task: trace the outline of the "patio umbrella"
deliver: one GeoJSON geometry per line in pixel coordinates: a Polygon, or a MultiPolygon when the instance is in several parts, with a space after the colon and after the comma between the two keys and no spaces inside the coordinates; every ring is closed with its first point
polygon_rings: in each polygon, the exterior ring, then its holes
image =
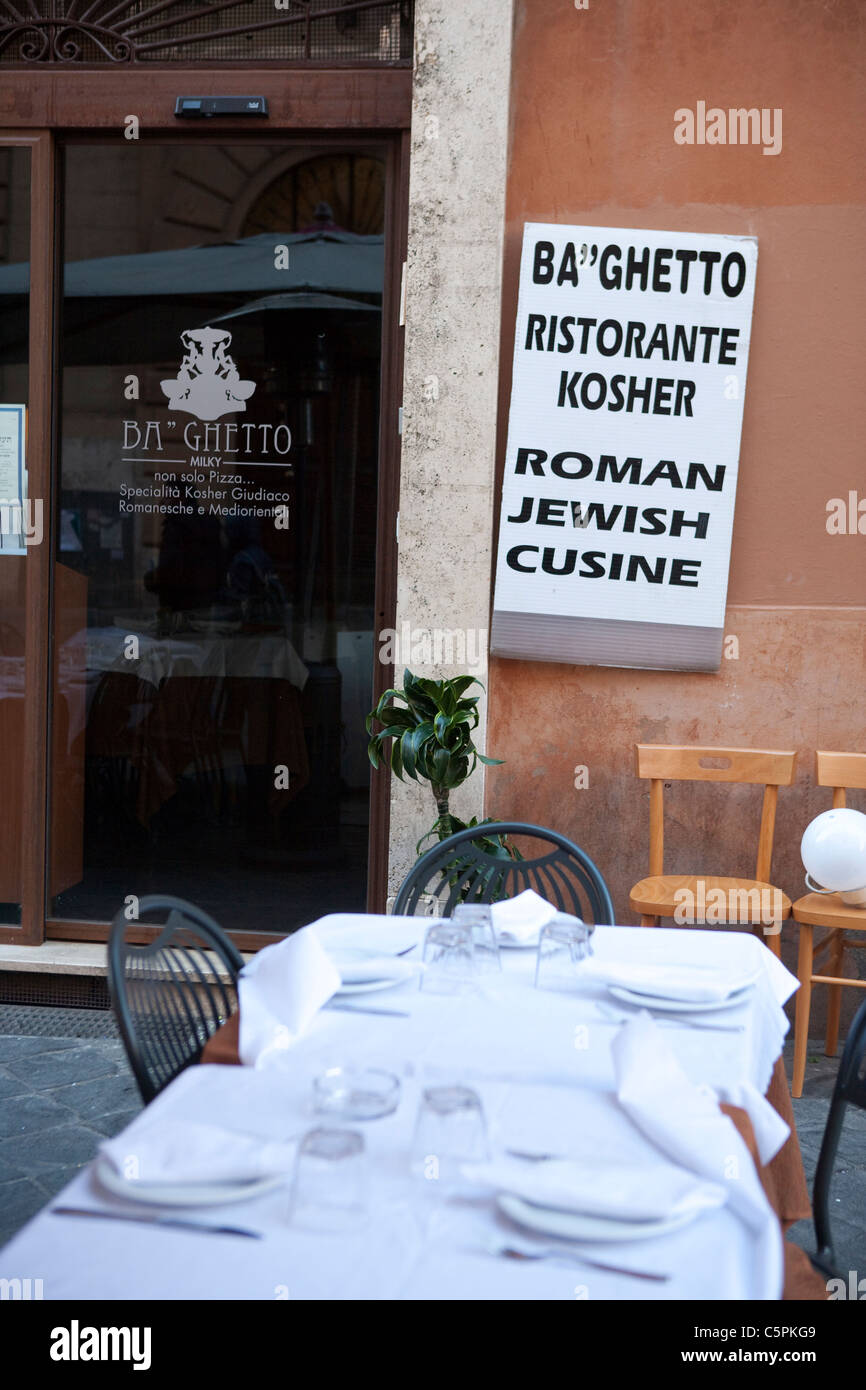
{"type": "MultiPolygon", "coordinates": [[[[164,296],[217,293],[284,292],[288,290],[381,294],[384,269],[384,243],[382,235],[362,236],[336,230],[316,233],[266,233],[233,242],[174,250],[67,262],[64,273],[64,290],[66,297],[85,298],[164,296]],[[277,268],[275,247],[288,247],[288,267],[277,268]]],[[[29,264],[21,263],[0,267],[0,295],[25,293],[29,286],[29,264]]]]}
{"type": "Polygon", "coordinates": [[[380,312],[379,306],[335,295],[320,292],[290,291],[283,294],[276,294],[259,298],[214,318],[212,322],[218,322],[260,312],[298,310],[339,310],[380,312]]]}

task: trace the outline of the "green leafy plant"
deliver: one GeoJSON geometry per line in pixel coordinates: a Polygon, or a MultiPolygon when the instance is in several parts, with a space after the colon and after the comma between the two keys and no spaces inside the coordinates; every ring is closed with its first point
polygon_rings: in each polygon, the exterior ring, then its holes
{"type": "MultiPolygon", "coordinates": [[[[384,692],[366,720],[369,759],[375,770],[388,761],[387,743],[391,739],[390,766],[396,777],[429,782],[438,813],[437,821],[415,846],[419,854],[425,841],[435,835],[442,841],[459,829],[496,824],[492,819],[463,821],[451,814],[449,804],[450,792],[469,778],[479,761],[487,765],[500,765],[503,760],[482,755],[474,746],[472,735],[479,722],[478,697],[464,694],[474,684],[484,685],[476,678],[467,675],[438,681],[416,677],[407,668],[404,672],[402,690],[392,688],[384,692]],[[374,722],[383,725],[379,732],[373,732],[374,722]]],[[[502,837],[483,835],[475,842],[497,856],[513,857],[502,837]]]]}

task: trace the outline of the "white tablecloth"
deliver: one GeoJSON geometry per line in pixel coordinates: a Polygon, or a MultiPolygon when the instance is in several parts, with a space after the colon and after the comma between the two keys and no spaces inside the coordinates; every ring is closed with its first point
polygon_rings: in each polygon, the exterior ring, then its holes
{"type": "MultiPolygon", "coordinates": [[[[183,1074],[147,1108],[147,1124],[161,1116],[210,1123],[270,1139],[286,1141],[318,1123],[310,1104],[312,1078],[326,1066],[348,1061],[383,1065],[402,1076],[403,1098],[395,1115],[358,1126],[366,1137],[373,1177],[370,1225],[357,1235],[308,1234],[289,1225],[286,1188],[238,1205],[206,1209],[200,1219],[252,1226],[267,1237],[257,1241],[39,1214],[0,1254],[0,1277],[41,1277],[46,1298],[225,1299],[744,1299],[769,1296],[756,1266],[754,1236],[728,1205],[665,1237],[597,1249],[606,1262],[671,1273],[669,1283],[649,1283],[576,1266],[520,1263],[487,1254],[492,1238],[507,1242],[520,1234],[498,1217],[489,1196],[449,1201],[432,1184],[408,1175],[408,1155],[420,1088],[439,1079],[475,1085],[482,1097],[494,1146],[586,1154],[589,1139],[602,1164],[606,1152],[639,1156],[646,1144],[613,1094],[612,1040],[618,1025],[602,1016],[604,993],[598,986],[568,997],[531,988],[534,952],[504,952],[505,973],[478,999],[451,999],[425,994],[412,982],[356,1001],[410,1012],[408,1019],[323,1010],[280,1066],[265,1071],[202,1065],[183,1074]]],[[[601,927],[594,936],[598,958],[760,964],[761,977],[746,1002],[703,1020],[733,1026],[736,1031],[666,1027],[664,1035],[692,1080],[718,1088],[744,1088],[760,1102],[788,1025],[781,1007],[797,982],[757,939],[743,933],[601,927]]],[[[87,1170],[62,1193],[63,1203],[113,1206],[87,1170]]],[[[132,1147],[138,1119],[125,1131],[132,1147]]]]}

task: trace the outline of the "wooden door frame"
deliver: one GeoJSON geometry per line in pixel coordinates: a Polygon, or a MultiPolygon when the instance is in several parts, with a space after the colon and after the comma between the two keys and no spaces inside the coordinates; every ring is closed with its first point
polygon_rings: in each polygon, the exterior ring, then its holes
{"type": "Polygon", "coordinates": [[[48,699],[50,662],[49,627],[52,541],[51,472],[53,417],[52,401],[55,361],[54,285],[57,260],[56,146],[52,131],[45,129],[0,130],[0,147],[30,149],[30,286],[28,318],[28,393],[26,459],[29,498],[43,501],[44,533],[40,544],[27,549],[25,574],[24,665],[25,694],[21,823],[20,899],[22,924],[0,926],[0,944],[37,945],[43,940],[47,854],[46,815],[48,772],[48,699]]]}
{"type": "MultiPolygon", "coordinates": [[[[412,75],[410,68],[277,69],[248,66],[42,72],[7,69],[3,73],[0,141],[31,147],[30,429],[28,443],[31,496],[45,499],[45,538],[28,559],[25,678],[28,693],[24,734],[29,755],[23,806],[22,926],[0,928],[0,943],[38,944],[45,938],[94,941],[107,939],[109,924],[59,919],[48,914],[49,739],[51,674],[53,518],[57,478],[57,326],[60,297],[59,146],[64,139],[124,139],[124,118],[137,115],[143,140],[277,143],[294,137],[333,148],[376,142],[386,150],[385,269],[383,292],[376,556],[374,698],[390,685],[393,671],[378,660],[378,631],[395,623],[397,562],[396,516],[399,498],[400,445],[398,415],[402,394],[403,327],[398,322],[408,217],[409,126],[411,121],[412,75]],[[270,114],[267,121],[233,118],[196,123],[174,118],[174,98],[179,95],[242,92],[267,96],[270,114]]],[[[387,893],[390,775],[386,769],[371,777],[367,911],[384,911],[387,893]]],[[[235,931],[231,935],[241,949],[253,951],[278,939],[274,933],[235,931]]],[[[142,941],[154,933],[142,926],[142,941]]]]}

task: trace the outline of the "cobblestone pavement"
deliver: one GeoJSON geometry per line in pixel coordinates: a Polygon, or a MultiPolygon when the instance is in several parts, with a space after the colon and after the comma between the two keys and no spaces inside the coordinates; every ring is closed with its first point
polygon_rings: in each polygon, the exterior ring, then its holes
{"type": "MultiPolygon", "coordinates": [[[[140,1097],[110,1015],[86,1014],[84,1010],[9,1009],[0,1005],[0,1247],[93,1157],[100,1142],[125,1127],[141,1107],[140,1097]],[[37,1031],[50,1025],[62,1036],[37,1031]]],[[[831,1195],[833,1232],[838,1269],[866,1275],[866,1112],[849,1110],[838,1156],[831,1195]]],[[[826,1059],[818,1042],[810,1050],[804,1096],[793,1103],[807,1176],[811,1185],[839,1059],[826,1059]]],[[[801,1222],[791,1236],[807,1250],[815,1250],[812,1222],[801,1222]]],[[[790,1075],[790,1042],[785,1051],[790,1075]]]]}
{"type": "MultiPolygon", "coordinates": [[[[842,1275],[858,1270],[860,1278],[866,1278],[866,1113],[849,1106],[837,1155],[830,1195],[830,1215],[836,1266],[842,1275]]],[[[823,1055],[823,1042],[810,1043],[803,1097],[793,1102],[796,1123],[807,1179],[811,1188],[840,1057],[828,1058],[823,1055]]],[[[790,1231],[790,1238],[811,1253],[816,1247],[812,1222],[801,1222],[790,1231]]],[[[789,1039],[785,1049],[786,1067],[790,1080],[793,1045],[789,1039]]]]}
{"type": "Polygon", "coordinates": [[[100,1142],[122,1130],[141,1108],[141,1100],[119,1038],[0,1034],[0,1246],[71,1179],[77,1170],[92,1159],[100,1142]]]}

